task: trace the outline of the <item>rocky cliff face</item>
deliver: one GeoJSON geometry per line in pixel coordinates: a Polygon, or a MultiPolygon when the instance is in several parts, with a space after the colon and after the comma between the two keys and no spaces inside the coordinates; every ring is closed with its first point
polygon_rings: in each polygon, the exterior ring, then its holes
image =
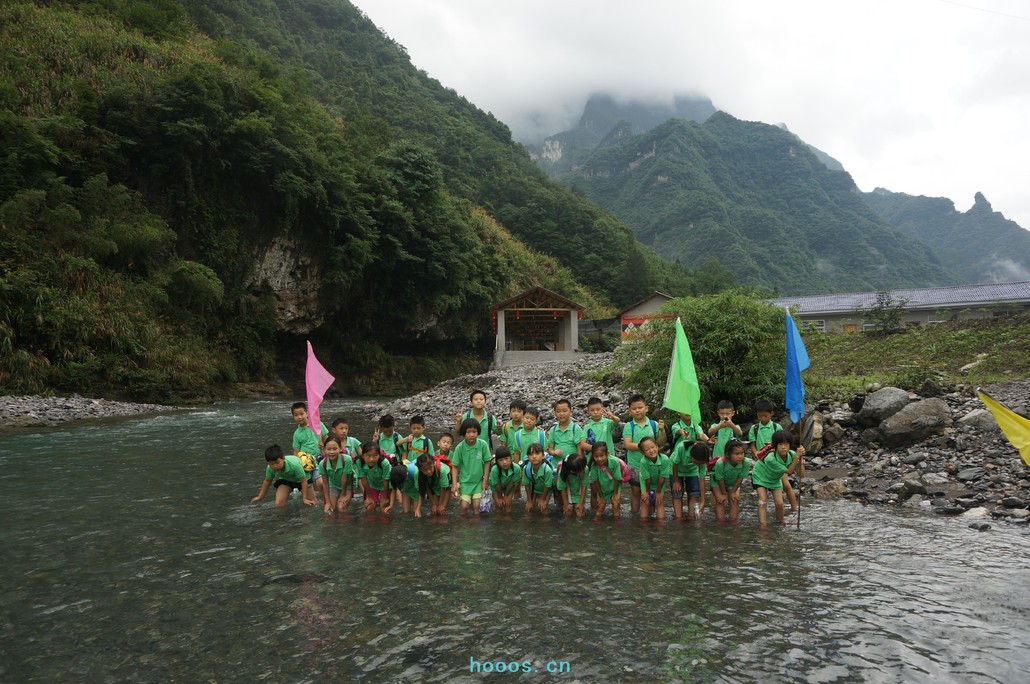
{"type": "Polygon", "coordinates": [[[283,235],[275,238],[266,248],[255,255],[255,268],[246,284],[247,291],[255,295],[271,292],[275,300],[278,324],[281,330],[297,334],[306,334],[319,327],[324,321],[324,314],[319,308],[318,293],[322,270],[319,264],[290,236],[283,235]]]}

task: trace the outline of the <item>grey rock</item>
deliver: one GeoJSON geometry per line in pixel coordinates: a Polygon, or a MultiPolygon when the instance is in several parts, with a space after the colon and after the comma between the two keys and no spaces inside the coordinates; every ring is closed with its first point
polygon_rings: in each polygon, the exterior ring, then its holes
{"type": "Polygon", "coordinates": [[[1023,507],[1026,503],[1021,499],[1017,497],[1011,496],[1002,499],[1001,503],[1004,507],[1009,508],[1014,508],[1023,507]]]}
{"type": "Polygon", "coordinates": [[[940,485],[949,483],[949,476],[945,473],[926,473],[921,478],[924,484],[929,485],[940,485]]]}
{"type": "Polygon", "coordinates": [[[902,483],[905,491],[907,491],[909,495],[914,494],[927,495],[927,488],[923,484],[917,480],[907,480],[902,483]]]}
{"type": "Polygon", "coordinates": [[[878,429],[874,428],[867,428],[860,433],[859,440],[860,442],[867,445],[879,442],[881,435],[878,429]]]}
{"type": "Polygon", "coordinates": [[[845,429],[839,424],[835,424],[831,425],[827,425],[823,431],[823,442],[828,445],[838,441],[845,436],[845,429]]]}
{"type": "Polygon", "coordinates": [[[969,525],[969,528],[982,532],[987,531],[991,529],[991,524],[984,522],[974,522],[969,525]]]}
{"type": "Polygon", "coordinates": [[[973,498],[959,498],[954,501],[959,505],[968,510],[977,506],[979,502],[973,498]]]}
{"type": "Polygon", "coordinates": [[[909,465],[914,465],[926,460],[927,454],[920,452],[909,454],[903,458],[902,462],[909,465]]]}
{"type": "Polygon", "coordinates": [[[1024,509],[1012,509],[1009,513],[1010,518],[1023,520],[1030,519],[1030,510],[1024,509]]]}
{"type": "Polygon", "coordinates": [[[932,380],[927,378],[916,392],[923,397],[939,397],[943,392],[939,385],[932,380]]]}
{"type": "Polygon", "coordinates": [[[958,472],[957,477],[960,481],[967,482],[977,481],[986,475],[986,470],[981,467],[969,467],[958,472]]]}
{"type": "Polygon", "coordinates": [[[934,434],[951,423],[951,410],[943,399],[934,398],[911,403],[879,424],[879,428],[884,446],[892,448],[914,443],[934,434]]]}
{"type": "Polygon", "coordinates": [[[909,404],[909,394],[904,390],[893,387],[886,387],[875,392],[867,397],[857,416],[858,423],[867,426],[875,426],[881,423],[886,419],[895,414],[909,404]]]}
{"type": "Polygon", "coordinates": [[[936,513],[946,515],[958,515],[966,511],[961,506],[955,505],[944,505],[931,508],[936,513]]]}
{"type": "Polygon", "coordinates": [[[999,431],[998,425],[990,411],[983,409],[974,409],[959,419],[958,424],[971,427],[981,431],[999,431]]]}

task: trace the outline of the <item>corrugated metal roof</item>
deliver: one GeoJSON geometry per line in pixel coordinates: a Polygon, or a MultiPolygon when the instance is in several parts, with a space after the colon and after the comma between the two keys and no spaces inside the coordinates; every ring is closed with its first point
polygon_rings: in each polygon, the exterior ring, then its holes
{"type": "MultiPolygon", "coordinates": [[[[941,307],[950,308],[969,306],[983,306],[995,303],[1030,302],[1030,281],[1013,282],[916,289],[894,289],[889,291],[895,301],[906,300],[905,309],[913,309],[941,307]]],[[[793,297],[783,297],[772,300],[777,306],[796,307],[799,314],[847,313],[870,308],[876,304],[877,292],[863,292],[793,297]]]]}

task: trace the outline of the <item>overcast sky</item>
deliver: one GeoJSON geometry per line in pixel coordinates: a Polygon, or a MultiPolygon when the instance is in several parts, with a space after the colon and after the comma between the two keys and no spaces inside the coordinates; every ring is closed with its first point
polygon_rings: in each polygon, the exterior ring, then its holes
{"type": "Polygon", "coordinates": [[[1025,0],[867,0],[847,2],[822,0],[712,0],[354,0],[379,27],[407,49],[414,65],[509,125],[516,138],[529,136],[541,121],[550,134],[573,126],[590,92],[605,91],[619,97],[670,101],[676,92],[707,95],[717,108],[743,119],[785,124],[797,135],[841,161],[864,192],[878,186],[911,194],[950,197],[961,212],[972,206],[974,193],[981,190],[996,210],[1030,229],[1030,3],[1025,0]]]}

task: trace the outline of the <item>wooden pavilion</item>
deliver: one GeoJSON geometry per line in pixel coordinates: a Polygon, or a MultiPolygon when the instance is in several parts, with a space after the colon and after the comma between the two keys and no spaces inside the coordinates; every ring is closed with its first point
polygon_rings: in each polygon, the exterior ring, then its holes
{"type": "Polygon", "coordinates": [[[502,366],[567,358],[579,349],[579,321],[582,317],[584,307],[554,292],[538,286],[496,304],[491,311],[492,326],[496,334],[495,365],[502,366]]]}

